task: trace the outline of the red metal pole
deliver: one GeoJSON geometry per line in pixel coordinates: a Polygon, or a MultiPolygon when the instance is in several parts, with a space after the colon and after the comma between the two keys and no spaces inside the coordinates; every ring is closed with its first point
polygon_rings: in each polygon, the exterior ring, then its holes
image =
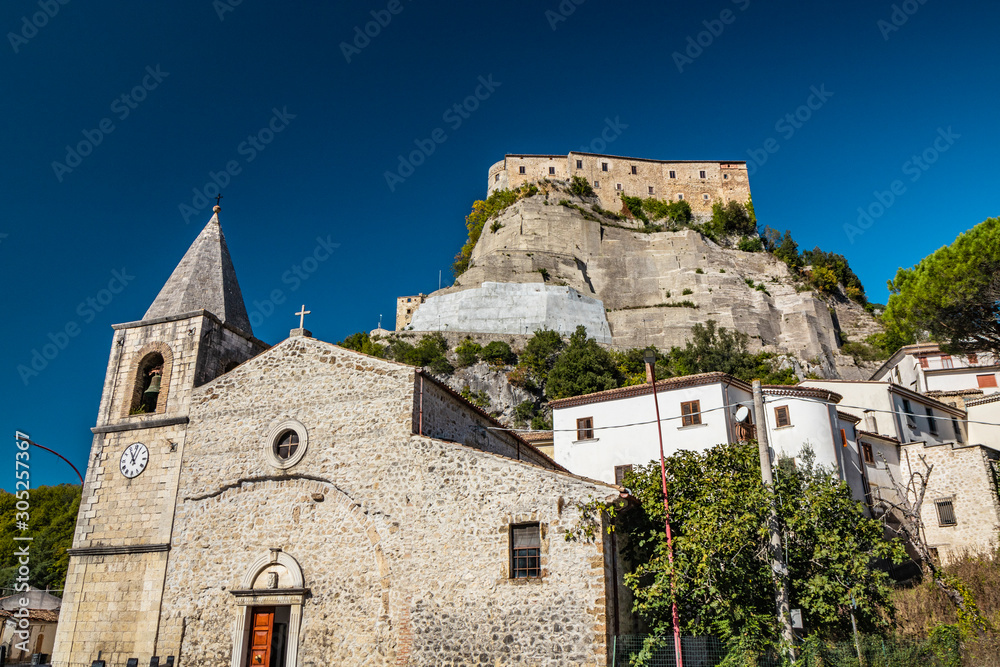
{"type": "Polygon", "coordinates": [[[67,459],[63,456],[57,452],[39,444],[29,439],[25,439],[24,441],[28,442],[30,445],[38,447],[53,454],[57,456],[63,460],[71,466],[78,476],[80,480],[81,486],[84,482],[83,478],[78,469],[67,459]]]}
{"type": "Polygon", "coordinates": [[[651,378],[656,416],[656,423],[659,439],[662,487],[665,513],[665,528],[668,550],[668,560],[672,571],[671,575],[672,611],[676,663],[677,667],[683,667],[678,608],[675,597],[676,589],[676,576],[673,570],[673,561],[672,534],[670,526],[670,518],[665,469],[665,461],[662,432],[655,380],[655,365],[652,370],[651,378]]]}

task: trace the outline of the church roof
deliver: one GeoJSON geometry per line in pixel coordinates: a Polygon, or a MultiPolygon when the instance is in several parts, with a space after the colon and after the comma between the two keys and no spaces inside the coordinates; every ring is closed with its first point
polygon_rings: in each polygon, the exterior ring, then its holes
{"type": "Polygon", "coordinates": [[[201,310],[206,310],[217,316],[223,322],[252,335],[252,330],[229,251],[221,229],[217,211],[189,248],[142,319],[148,320],[201,310]]]}

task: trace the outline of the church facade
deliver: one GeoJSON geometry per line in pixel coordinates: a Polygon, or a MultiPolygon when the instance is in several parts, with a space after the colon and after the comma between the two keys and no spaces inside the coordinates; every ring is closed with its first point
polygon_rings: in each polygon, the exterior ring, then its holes
{"type": "Polygon", "coordinates": [[[216,210],[141,321],[117,325],[73,544],[53,662],[57,667],[87,667],[100,658],[110,667],[158,656],[161,664],[231,667],[317,667],[329,665],[607,665],[613,635],[630,631],[629,604],[615,538],[598,529],[593,540],[565,540],[565,532],[580,525],[580,504],[619,497],[618,487],[575,476],[419,369],[357,353],[316,339],[302,328],[271,348],[253,336],[216,210]]]}

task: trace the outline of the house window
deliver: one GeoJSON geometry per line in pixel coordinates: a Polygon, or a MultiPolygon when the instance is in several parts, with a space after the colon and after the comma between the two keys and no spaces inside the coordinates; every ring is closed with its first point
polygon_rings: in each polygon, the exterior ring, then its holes
{"type": "Polygon", "coordinates": [[[602,162],[602,171],[607,172],[609,168],[609,166],[607,162],[602,162]]]}
{"type": "Polygon", "coordinates": [[[775,408],[775,414],[776,426],[779,428],[789,426],[791,425],[789,412],[789,408],[786,406],[780,406],[775,408]]]}
{"type": "Polygon", "coordinates": [[[952,369],[954,366],[952,357],[949,355],[941,355],[942,368],[947,369],[952,369]]]}
{"type": "Polygon", "coordinates": [[[539,524],[512,525],[510,529],[511,579],[532,578],[537,578],[541,577],[540,560],[540,551],[541,545],[539,524]]]}
{"type": "Polygon", "coordinates": [[[704,170],[700,170],[699,172],[699,176],[701,179],[705,179],[706,177],[706,171],[704,170]]]}
{"type": "Polygon", "coordinates": [[[637,167],[635,166],[631,166],[631,174],[635,175],[636,173],[637,175],[637,167]]]}
{"type": "Polygon", "coordinates": [[[630,472],[634,469],[632,465],[620,465],[615,467],[615,484],[619,486],[623,485],[625,474],[630,472]]]}
{"type": "Polygon", "coordinates": [[[671,170],[670,172],[669,170],[669,178],[672,179],[676,179],[676,171],[671,170]]]}
{"type": "Polygon", "coordinates": [[[952,417],[952,421],[956,442],[960,443],[964,443],[964,437],[961,426],[957,419],[954,417],[952,417]]]}
{"type": "Polygon", "coordinates": [[[594,439],[593,418],[591,417],[577,419],[577,440],[590,440],[594,439]]]}
{"type": "Polygon", "coordinates": [[[841,428],[843,429],[840,429],[840,435],[841,439],[842,447],[847,447],[848,443],[846,432],[846,429],[841,428]]]}
{"type": "Polygon", "coordinates": [[[653,195],[654,193],[654,187],[652,186],[648,186],[648,193],[649,195],[653,195]]]}
{"type": "Polygon", "coordinates": [[[576,168],[578,169],[582,169],[583,167],[583,165],[582,160],[576,160],[576,168]]]}
{"type": "Polygon", "coordinates": [[[878,433],[880,432],[878,428],[877,419],[874,415],[871,418],[871,422],[873,430],[874,433],[878,433]]]}
{"type": "Polygon", "coordinates": [[[554,175],[556,172],[555,168],[554,166],[550,166],[548,172],[550,175],[554,175]]]}
{"type": "Polygon", "coordinates": [[[929,362],[927,357],[921,357],[919,360],[920,366],[925,369],[929,367],[929,362]]]}
{"type": "Polygon", "coordinates": [[[978,357],[977,353],[971,353],[967,357],[968,363],[971,367],[978,364],[978,357]]]}
{"type": "Polygon", "coordinates": [[[616,190],[618,191],[622,191],[623,188],[621,183],[616,183],[616,190]]]}
{"type": "Polygon", "coordinates": [[[862,443],[862,450],[865,463],[872,465],[876,464],[875,463],[872,447],[869,443],[862,443]]]}
{"type": "Polygon", "coordinates": [[[682,422],[682,426],[690,426],[702,424],[700,409],[700,401],[683,402],[681,404],[682,422]]]}
{"type": "Polygon", "coordinates": [[[937,510],[939,525],[944,526],[952,526],[957,524],[952,499],[935,501],[935,505],[937,510]]]}
{"type": "Polygon", "coordinates": [[[985,374],[983,375],[976,375],[979,388],[997,387],[997,382],[995,374],[985,374]]]}
{"type": "Polygon", "coordinates": [[[911,429],[915,427],[915,423],[913,418],[912,411],[910,403],[907,399],[902,399],[902,405],[903,415],[906,423],[911,429]]]}
{"type": "Polygon", "coordinates": [[[274,451],[277,457],[283,461],[287,461],[294,455],[298,448],[299,442],[298,434],[293,430],[287,430],[279,436],[274,446],[274,451]]]}
{"type": "Polygon", "coordinates": [[[519,169],[519,174],[525,174],[526,172],[526,167],[524,166],[520,166],[519,169]]]}
{"type": "Polygon", "coordinates": [[[929,432],[934,435],[938,434],[937,421],[933,414],[933,410],[929,407],[926,407],[925,410],[927,416],[929,432]]]}

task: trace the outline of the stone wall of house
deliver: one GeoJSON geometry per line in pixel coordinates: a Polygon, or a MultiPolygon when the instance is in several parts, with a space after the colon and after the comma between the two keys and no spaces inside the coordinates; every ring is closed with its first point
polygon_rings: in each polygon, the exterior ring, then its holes
{"type": "MultiPolygon", "coordinates": [[[[180,655],[180,666],[229,666],[233,648],[232,629],[238,610],[232,590],[239,588],[253,561],[277,548],[300,563],[308,593],[302,611],[299,665],[552,665],[606,665],[608,645],[608,579],[603,532],[592,542],[566,542],[562,533],[578,521],[577,503],[618,495],[614,488],[455,443],[413,434],[417,379],[413,369],[302,337],[288,340],[194,393],[156,650],[159,655],[180,655]],[[510,580],[509,537],[512,523],[538,522],[543,533],[541,580],[510,580]],[[286,470],[271,465],[265,451],[275,425],[294,419],[306,435],[302,460],[286,470]]],[[[433,432],[449,394],[425,380],[425,426],[433,432]]]]}
{"type": "Polygon", "coordinates": [[[980,445],[963,446],[943,445],[928,447],[919,444],[902,445],[901,465],[903,469],[904,480],[909,479],[910,471],[922,472],[924,468],[918,457],[924,456],[927,463],[934,466],[930,475],[921,514],[928,546],[936,549],[944,564],[968,549],[985,548],[997,541],[1000,530],[1000,502],[993,462],[1000,459],[1000,452],[980,445]],[[949,526],[941,525],[935,502],[948,499],[952,502],[956,524],[949,526]]]}

